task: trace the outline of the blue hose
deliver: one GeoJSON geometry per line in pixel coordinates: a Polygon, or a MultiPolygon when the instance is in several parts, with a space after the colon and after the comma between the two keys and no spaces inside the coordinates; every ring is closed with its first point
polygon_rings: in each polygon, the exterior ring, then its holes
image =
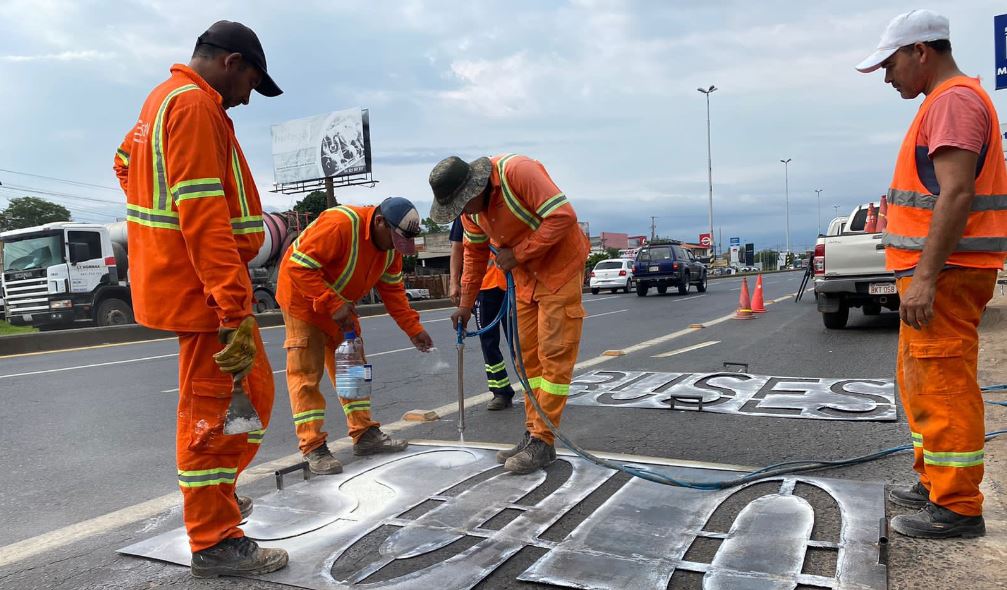
{"type": "MultiPolygon", "coordinates": [[[[639,465],[626,464],[598,457],[577,445],[555,426],[543,410],[533,394],[523,362],[518,329],[516,288],[512,274],[509,270],[506,274],[507,285],[504,301],[496,318],[485,327],[474,332],[467,332],[460,322],[457,327],[458,344],[462,345],[465,337],[477,336],[491,329],[499,323],[504,322],[508,350],[527,399],[555,437],[574,453],[584,459],[600,466],[622,472],[628,475],[664,485],[711,491],[736,487],[764,479],[804,472],[855,465],[880,459],[894,454],[913,451],[912,444],[903,445],[852,458],[832,461],[820,460],[801,460],[778,463],[745,473],[731,479],[698,482],[673,478],[662,471],[639,465]]],[[[986,433],[985,440],[989,440],[1003,434],[1007,434],[1007,429],[986,433]]],[[[993,387],[1007,389],[1007,385],[993,387]]],[[[496,254],[496,249],[491,246],[491,250],[496,254]]],[[[984,391],[997,389],[983,388],[984,391]]]]}

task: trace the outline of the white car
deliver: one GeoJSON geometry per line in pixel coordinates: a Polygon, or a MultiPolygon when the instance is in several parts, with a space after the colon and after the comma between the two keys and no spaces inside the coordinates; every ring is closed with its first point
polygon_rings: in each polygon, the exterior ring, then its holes
{"type": "Polygon", "coordinates": [[[591,272],[589,284],[592,294],[598,294],[601,289],[610,289],[614,293],[621,289],[625,294],[635,287],[633,276],[633,261],[625,259],[607,259],[597,263],[591,272]]]}

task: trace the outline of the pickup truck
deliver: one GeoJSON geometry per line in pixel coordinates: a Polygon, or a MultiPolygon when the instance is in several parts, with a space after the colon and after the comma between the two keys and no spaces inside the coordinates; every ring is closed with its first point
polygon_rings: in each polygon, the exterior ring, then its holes
{"type": "Polygon", "coordinates": [[[834,219],[830,224],[827,235],[818,238],[814,253],[814,286],[818,309],[821,313],[825,327],[829,329],[842,329],[847,325],[850,307],[860,307],[865,315],[877,315],[885,308],[893,311],[898,309],[899,297],[896,290],[894,273],[885,270],[885,254],[881,233],[865,233],[865,228],[868,211],[868,203],[855,208],[847,217],[834,219]]]}

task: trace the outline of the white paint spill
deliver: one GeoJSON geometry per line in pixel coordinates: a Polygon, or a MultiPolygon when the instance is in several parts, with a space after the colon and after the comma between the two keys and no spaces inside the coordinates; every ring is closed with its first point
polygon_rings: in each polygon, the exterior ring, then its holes
{"type": "Polygon", "coordinates": [[[261,421],[257,418],[232,418],[227,421],[224,430],[224,434],[237,434],[246,433],[262,429],[261,421]]]}

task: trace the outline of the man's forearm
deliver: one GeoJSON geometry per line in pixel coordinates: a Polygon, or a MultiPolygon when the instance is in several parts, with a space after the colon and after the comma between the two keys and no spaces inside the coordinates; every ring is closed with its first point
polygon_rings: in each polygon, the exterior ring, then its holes
{"type": "Polygon", "coordinates": [[[452,242],[449,268],[450,282],[451,285],[460,285],[463,264],[464,252],[464,245],[460,242],[452,242]]]}
{"type": "Polygon", "coordinates": [[[920,261],[914,272],[914,280],[935,280],[964,233],[974,195],[974,191],[960,190],[956,192],[941,194],[937,201],[920,261]]]}

